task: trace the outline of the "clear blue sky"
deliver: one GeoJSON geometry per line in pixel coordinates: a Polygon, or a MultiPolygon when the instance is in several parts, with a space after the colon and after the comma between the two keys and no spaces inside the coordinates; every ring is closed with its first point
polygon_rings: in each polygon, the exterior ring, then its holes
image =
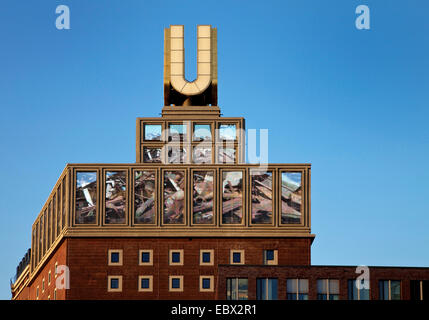
{"type": "Polygon", "coordinates": [[[269,129],[269,161],[273,163],[312,163],[312,232],[317,235],[312,247],[312,264],[354,265],[429,266],[429,168],[428,102],[429,98],[429,2],[420,0],[400,1],[309,0],[253,1],[236,0],[220,1],[136,1],[78,0],[45,1],[1,0],[0,5],[0,173],[1,215],[0,234],[1,255],[0,274],[0,299],[10,299],[9,280],[30,243],[31,226],[66,163],[133,163],[135,159],[135,118],[141,116],[158,116],[163,105],[163,29],[171,24],[185,24],[187,76],[195,75],[195,37],[197,24],[211,24],[218,28],[219,104],[225,116],[245,116],[248,129],[269,129]],[[71,30],[57,30],[55,8],[61,4],[69,5],[71,12],[71,30]],[[357,30],[355,8],[361,4],[367,4],[371,11],[371,30],[357,30]]]}

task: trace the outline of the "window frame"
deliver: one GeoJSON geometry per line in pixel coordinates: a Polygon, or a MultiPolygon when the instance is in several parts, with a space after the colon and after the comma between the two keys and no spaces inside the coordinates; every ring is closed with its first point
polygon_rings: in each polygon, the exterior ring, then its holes
{"type": "Polygon", "coordinates": [[[278,250],[276,249],[264,249],[263,252],[263,264],[266,265],[278,265],[278,250]],[[266,255],[268,251],[273,251],[274,256],[273,260],[268,260],[266,255]]]}
{"type": "Polygon", "coordinates": [[[230,252],[230,264],[239,265],[244,265],[245,263],[245,250],[243,249],[231,249],[230,252]],[[240,253],[240,262],[234,262],[233,256],[234,258],[234,253],[240,253]]]}
{"type": "Polygon", "coordinates": [[[139,251],[139,255],[138,259],[139,263],[139,266],[153,266],[153,249],[140,249],[139,251]],[[142,253],[149,253],[149,262],[142,262],[142,253]]]}
{"type": "Polygon", "coordinates": [[[123,264],[123,249],[109,249],[108,252],[108,266],[122,266],[123,264]],[[112,262],[111,259],[112,256],[110,255],[113,253],[118,253],[119,255],[119,261],[117,262],[112,262]]]}
{"type": "Polygon", "coordinates": [[[214,264],[214,249],[200,249],[200,266],[213,266],[214,264]],[[205,262],[203,261],[203,257],[204,253],[209,253],[210,255],[210,260],[209,262],[205,262]]]}
{"type": "MultiPolygon", "coordinates": [[[[329,278],[325,278],[321,279],[317,279],[317,281],[326,281],[326,301],[330,301],[330,300],[334,301],[336,300],[340,300],[340,286],[341,284],[339,279],[329,278]],[[336,294],[331,293],[330,286],[330,282],[333,281],[338,281],[338,293],[336,294]],[[330,299],[330,295],[333,295],[338,296],[338,299],[330,299]]],[[[316,283],[317,299],[318,300],[324,300],[322,299],[318,299],[319,295],[325,295],[325,293],[319,293],[318,290],[318,283],[316,283]]]]}
{"type": "Polygon", "coordinates": [[[214,276],[212,275],[200,275],[199,280],[199,291],[202,292],[214,292],[214,276]],[[210,283],[210,284],[209,288],[203,288],[203,285],[204,279],[209,279],[210,283]]]}
{"type": "Polygon", "coordinates": [[[183,275],[170,275],[169,278],[169,292],[182,292],[184,291],[184,287],[183,280],[184,279],[183,275]],[[173,288],[172,283],[174,278],[175,280],[177,277],[180,281],[180,287],[178,288],[173,288]]]}
{"type": "Polygon", "coordinates": [[[153,292],[153,275],[140,275],[138,278],[138,291],[141,292],[153,292]],[[142,279],[148,279],[149,281],[149,288],[142,288],[142,287],[141,283],[142,279]]]}
{"type": "Polygon", "coordinates": [[[122,275],[109,275],[108,278],[107,291],[110,292],[122,292],[122,275]],[[114,279],[118,279],[118,288],[111,288],[111,280],[114,279]]]}
{"type": "Polygon", "coordinates": [[[184,264],[184,250],[182,249],[170,249],[169,252],[169,265],[172,266],[183,266],[184,264]],[[178,262],[173,262],[173,253],[179,253],[180,257],[180,261],[178,262]]]}

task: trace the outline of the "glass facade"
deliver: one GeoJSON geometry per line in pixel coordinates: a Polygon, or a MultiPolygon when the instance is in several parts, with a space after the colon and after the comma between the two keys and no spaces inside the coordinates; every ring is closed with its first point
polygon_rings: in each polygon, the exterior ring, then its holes
{"type": "Polygon", "coordinates": [[[146,163],[162,163],[162,148],[158,147],[144,147],[143,150],[143,162],[146,163]]]}
{"type": "Polygon", "coordinates": [[[193,211],[192,215],[194,224],[214,224],[214,171],[194,171],[193,174],[193,211]]]}
{"type": "Polygon", "coordinates": [[[164,180],[163,219],[163,224],[184,224],[185,197],[185,171],[164,171],[164,180]]]}
{"type": "Polygon", "coordinates": [[[243,221],[243,171],[229,171],[222,173],[222,224],[241,224],[243,221]]]}
{"type": "Polygon", "coordinates": [[[105,177],[105,224],[124,224],[126,221],[127,197],[127,171],[107,171],[105,177]]]}
{"type": "Polygon", "coordinates": [[[156,217],[156,209],[155,200],[156,188],[155,179],[156,171],[134,171],[134,223],[139,224],[154,224],[156,217]]]}
{"type": "Polygon", "coordinates": [[[272,172],[264,172],[258,173],[252,172],[251,177],[251,218],[252,224],[273,224],[273,211],[272,172]]]}
{"type": "Polygon", "coordinates": [[[301,223],[301,208],[302,186],[302,174],[299,172],[282,172],[281,175],[281,224],[297,224],[301,223]]]}
{"type": "Polygon", "coordinates": [[[228,300],[248,300],[248,279],[246,278],[227,278],[226,287],[227,291],[226,298],[228,300]]]}
{"type": "Polygon", "coordinates": [[[258,278],[257,281],[257,300],[277,300],[278,288],[278,280],[275,278],[258,278]]]}
{"type": "Polygon", "coordinates": [[[96,222],[97,204],[97,172],[77,172],[76,175],[75,210],[75,224],[92,224],[96,222]]]}

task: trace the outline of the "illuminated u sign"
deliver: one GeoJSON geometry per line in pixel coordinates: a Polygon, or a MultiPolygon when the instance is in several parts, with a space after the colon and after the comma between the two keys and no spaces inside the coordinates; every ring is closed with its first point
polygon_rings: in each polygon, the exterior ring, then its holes
{"type": "MultiPolygon", "coordinates": [[[[209,25],[201,25],[197,26],[197,78],[191,82],[186,80],[185,73],[184,25],[173,25],[165,29],[165,62],[164,83],[167,89],[168,96],[170,96],[169,90],[173,89],[176,92],[184,96],[193,96],[207,94],[207,90],[211,85],[210,96],[215,98],[214,90],[217,90],[217,68],[216,64],[217,56],[216,40],[217,35],[216,30],[209,25]]],[[[208,103],[213,103],[212,99],[210,98],[208,103]]],[[[177,105],[177,101],[169,102],[177,105]]]]}

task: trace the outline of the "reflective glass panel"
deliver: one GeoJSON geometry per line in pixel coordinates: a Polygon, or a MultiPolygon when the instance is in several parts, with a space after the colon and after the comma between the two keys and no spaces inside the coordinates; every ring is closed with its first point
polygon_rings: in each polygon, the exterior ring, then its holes
{"type": "Polygon", "coordinates": [[[168,140],[171,141],[184,141],[186,140],[187,130],[187,125],[185,124],[169,124],[169,131],[168,129],[169,135],[168,140]]]}
{"type": "Polygon", "coordinates": [[[281,195],[281,224],[299,224],[301,221],[301,208],[302,186],[301,178],[302,174],[299,172],[282,172],[281,179],[282,188],[281,195]]]}
{"type": "Polygon", "coordinates": [[[161,139],[162,129],[162,125],[158,124],[145,124],[144,127],[144,140],[147,141],[160,141],[161,139]]]}
{"type": "Polygon", "coordinates": [[[212,163],[212,149],[211,147],[199,146],[193,148],[193,153],[192,157],[193,163],[212,163]]]}
{"type": "Polygon", "coordinates": [[[214,216],[213,212],[214,208],[213,204],[214,198],[213,171],[197,171],[193,173],[193,224],[212,224],[214,221],[214,216]]]}
{"type": "Polygon", "coordinates": [[[252,224],[271,224],[273,220],[273,204],[272,181],[272,172],[265,172],[257,173],[253,172],[251,176],[252,180],[251,199],[251,214],[252,224]]]}
{"type": "Polygon", "coordinates": [[[242,223],[243,215],[243,171],[231,171],[227,172],[222,172],[222,223],[227,224],[238,224],[242,223]]]}
{"type": "Polygon", "coordinates": [[[162,152],[162,148],[158,147],[144,147],[143,150],[143,162],[146,163],[161,163],[162,161],[162,156],[161,158],[162,152]]]}
{"type": "Polygon", "coordinates": [[[220,124],[219,127],[219,139],[222,140],[236,140],[236,125],[234,124],[220,124]]]}
{"type": "Polygon", "coordinates": [[[185,171],[164,171],[164,183],[163,224],[184,224],[185,187],[185,171]]]}
{"type": "Polygon", "coordinates": [[[174,147],[168,147],[168,163],[186,163],[187,161],[187,152],[186,148],[181,147],[177,147],[173,146],[174,147]]]}
{"type": "Polygon", "coordinates": [[[127,180],[126,175],[126,171],[107,171],[105,179],[105,224],[124,224],[125,222],[126,207],[127,191],[126,184],[127,180]]]}
{"type": "Polygon", "coordinates": [[[222,164],[223,163],[235,163],[236,153],[236,152],[235,148],[225,148],[221,147],[219,148],[218,149],[218,157],[217,162],[222,164]]]}
{"type": "Polygon", "coordinates": [[[97,172],[76,172],[76,182],[75,213],[75,224],[91,224],[96,222],[97,189],[97,172]]]}
{"type": "Polygon", "coordinates": [[[193,137],[193,141],[212,141],[211,126],[210,124],[194,124],[193,137]]]}
{"type": "Polygon", "coordinates": [[[151,224],[155,223],[155,215],[156,211],[155,202],[155,196],[156,192],[155,183],[155,171],[135,171],[134,176],[134,222],[138,224],[151,224]]]}

